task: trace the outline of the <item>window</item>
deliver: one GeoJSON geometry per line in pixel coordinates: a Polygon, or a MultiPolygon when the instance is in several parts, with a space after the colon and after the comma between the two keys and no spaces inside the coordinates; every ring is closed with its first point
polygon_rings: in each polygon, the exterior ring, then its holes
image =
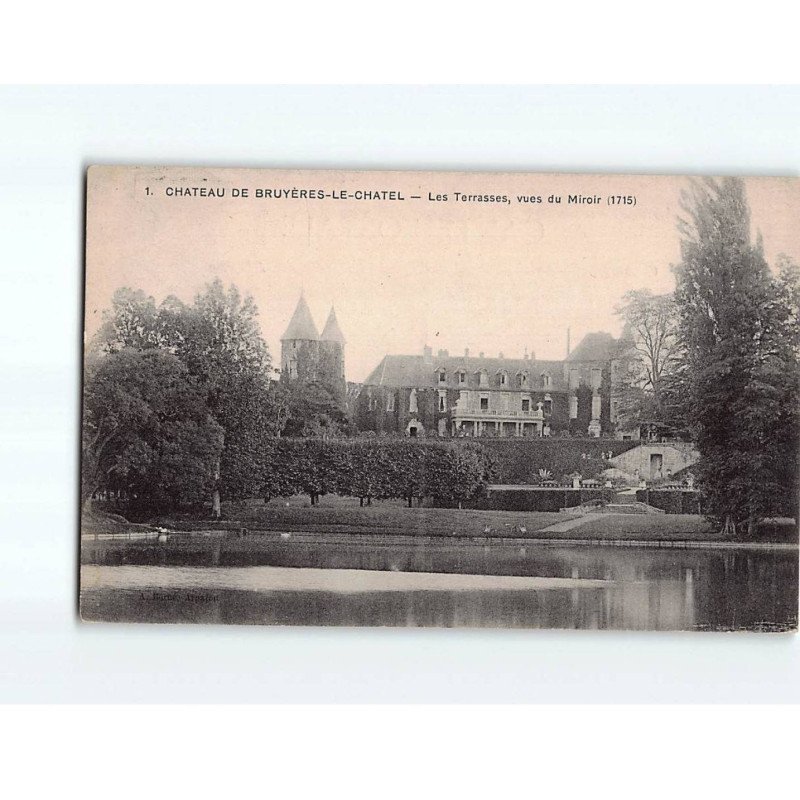
{"type": "Polygon", "coordinates": [[[572,395],[569,400],[569,413],[570,419],[577,419],[578,413],[578,400],[577,396],[572,395]]]}
{"type": "Polygon", "coordinates": [[[508,377],[507,372],[503,371],[502,370],[499,374],[499,380],[498,382],[500,386],[506,386],[508,377]]]}
{"type": "Polygon", "coordinates": [[[488,396],[484,396],[480,398],[480,411],[489,411],[489,400],[488,396]]]}
{"type": "Polygon", "coordinates": [[[551,384],[551,376],[547,373],[541,373],[541,381],[544,388],[550,388],[551,384]]]}
{"type": "Polygon", "coordinates": [[[579,370],[575,368],[569,370],[569,384],[570,388],[574,389],[578,387],[579,383],[579,370]]]}
{"type": "Polygon", "coordinates": [[[393,392],[387,395],[387,399],[386,412],[393,412],[395,409],[395,396],[393,392]]]}
{"type": "Polygon", "coordinates": [[[528,372],[519,372],[518,375],[518,383],[519,387],[524,387],[528,385],[528,372]]]}
{"type": "Polygon", "coordinates": [[[601,415],[601,397],[598,395],[594,395],[592,398],[592,419],[599,419],[601,415]]]}
{"type": "Polygon", "coordinates": [[[481,370],[478,372],[479,380],[479,386],[486,386],[488,383],[488,378],[487,374],[485,370],[481,370]]]}
{"type": "Polygon", "coordinates": [[[417,389],[411,389],[409,397],[409,412],[414,413],[418,412],[417,393],[417,389]]]}
{"type": "Polygon", "coordinates": [[[437,371],[438,377],[438,384],[442,384],[446,383],[446,372],[443,368],[437,371]]]}
{"type": "Polygon", "coordinates": [[[525,412],[529,412],[530,410],[530,402],[531,402],[529,398],[523,398],[521,402],[522,402],[522,411],[525,412]]]}
{"type": "Polygon", "coordinates": [[[439,412],[446,412],[447,408],[447,394],[446,390],[440,390],[438,393],[438,408],[439,412]]]}
{"type": "Polygon", "coordinates": [[[466,374],[463,370],[459,370],[456,374],[457,374],[457,381],[459,385],[462,385],[466,383],[466,374]]]}
{"type": "Polygon", "coordinates": [[[543,411],[545,415],[552,415],[552,400],[547,398],[543,402],[543,411]]]}

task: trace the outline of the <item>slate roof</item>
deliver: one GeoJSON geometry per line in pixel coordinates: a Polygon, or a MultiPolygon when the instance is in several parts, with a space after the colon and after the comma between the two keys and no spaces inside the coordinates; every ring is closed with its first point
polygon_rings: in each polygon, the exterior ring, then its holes
{"type": "Polygon", "coordinates": [[[300,340],[319,340],[319,335],[309,308],[303,295],[301,295],[294,313],[285,332],[281,338],[282,341],[295,339],[300,340]]]}
{"type": "Polygon", "coordinates": [[[540,376],[544,373],[550,374],[551,382],[546,391],[567,391],[563,375],[563,362],[521,359],[454,356],[434,356],[428,361],[421,355],[386,355],[364,381],[365,385],[405,388],[417,387],[454,388],[479,388],[472,378],[479,370],[486,370],[489,381],[488,390],[545,391],[540,376]],[[500,369],[509,373],[509,386],[499,387],[495,378],[500,369]],[[515,379],[516,373],[526,371],[529,376],[528,386],[519,387],[515,379]],[[456,373],[463,368],[467,375],[467,386],[458,384],[456,373]],[[447,375],[446,384],[439,384],[437,372],[443,367],[447,375]]]}
{"type": "Polygon", "coordinates": [[[321,336],[321,340],[325,341],[336,342],[341,344],[345,344],[345,340],[337,319],[334,308],[332,307],[322,333],[321,336]]]}
{"type": "Polygon", "coordinates": [[[608,361],[617,353],[617,341],[611,334],[604,332],[587,333],[579,344],[574,348],[567,357],[567,362],[602,362],[608,361]]]}

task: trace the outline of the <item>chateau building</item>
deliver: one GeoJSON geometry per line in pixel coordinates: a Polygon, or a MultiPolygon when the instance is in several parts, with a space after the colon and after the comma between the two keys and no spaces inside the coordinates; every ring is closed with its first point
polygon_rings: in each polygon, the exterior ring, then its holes
{"type": "Polygon", "coordinates": [[[539,360],[527,353],[521,358],[487,357],[482,353],[451,356],[448,351],[425,347],[421,355],[386,355],[361,384],[345,384],[344,338],[332,308],[321,336],[318,332],[303,295],[281,340],[281,380],[322,381],[345,403],[356,430],[395,435],[457,437],[547,437],[565,433],[596,437],[613,434],[638,438],[634,433],[615,431],[615,376],[622,376],[632,355],[629,341],[603,332],[590,333],[562,360],[539,360]]]}
{"type": "Polygon", "coordinates": [[[628,343],[601,332],[587,334],[564,361],[540,360],[526,354],[523,358],[471,356],[468,350],[459,356],[452,356],[444,349],[435,353],[427,346],[421,355],[387,355],[364,381],[353,407],[354,422],[359,430],[415,436],[445,436],[546,437],[565,433],[596,437],[613,433],[616,414],[612,404],[614,375],[621,374],[630,355],[628,343]]]}

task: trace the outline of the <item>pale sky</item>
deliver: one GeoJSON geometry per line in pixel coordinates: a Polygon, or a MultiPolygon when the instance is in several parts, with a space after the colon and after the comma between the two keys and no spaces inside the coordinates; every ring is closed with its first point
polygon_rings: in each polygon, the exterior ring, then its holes
{"type": "MultiPolygon", "coordinates": [[[[346,341],[347,380],[362,381],[386,353],[420,354],[425,343],[458,354],[468,347],[473,354],[521,356],[526,347],[542,359],[563,359],[569,326],[573,348],[588,331],[605,330],[617,336],[621,327],[613,310],[628,289],[645,288],[661,293],[674,287],[670,265],[679,261],[678,204],[685,177],[546,175],[500,173],[280,171],[225,169],[101,167],[89,171],[87,234],[86,329],[92,335],[116,288],[141,288],[159,302],[170,293],[187,302],[215,276],[253,296],[259,308],[261,328],[277,366],[280,358],[280,339],[303,289],[320,332],[333,303],[346,341]],[[324,191],[326,199],[256,198],[256,189],[324,191]],[[332,192],[396,191],[406,200],[332,199],[332,192]],[[225,189],[225,197],[166,196],[173,187],[225,189]],[[508,196],[510,203],[458,202],[454,193],[508,196]],[[599,205],[568,205],[568,194],[599,195],[599,205]],[[608,195],[635,195],[636,205],[608,206],[608,195]],[[518,203],[517,195],[542,196],[542,204],[518,203]],[[249,190],[248,198],[230,196],[236,188],[249,190]],[[448,201],[429,201],[428,195],[448,195],[448,201]],[[561,204],[548,204],[549,195],[562,195],[561,204]]],[[[783,252],[800,262],[800,181],[788,178],[747,178],[746,183],[754,227],[762,232],[768,261],[783,252]]]]}

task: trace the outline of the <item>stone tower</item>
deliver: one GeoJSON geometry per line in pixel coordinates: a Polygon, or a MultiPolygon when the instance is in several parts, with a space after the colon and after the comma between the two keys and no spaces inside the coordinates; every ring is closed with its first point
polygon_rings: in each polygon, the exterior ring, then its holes
{"type": "Polygon", "coordinates": [[[318,372],[320,349],[320,338],[309,308],[302,293],[297,306],[286,330],[281,339],[281,380],[285,381],[290,379],[317,380],[318,372]]]}
{"type": "Polygon", "coordinates": [[[319,347],[319,379],[333,390],[338,399],[343,401],[346,392],[345,369],[345,340],[338,323],[334,308],[332,307],[320,338],[319,347]]]}

